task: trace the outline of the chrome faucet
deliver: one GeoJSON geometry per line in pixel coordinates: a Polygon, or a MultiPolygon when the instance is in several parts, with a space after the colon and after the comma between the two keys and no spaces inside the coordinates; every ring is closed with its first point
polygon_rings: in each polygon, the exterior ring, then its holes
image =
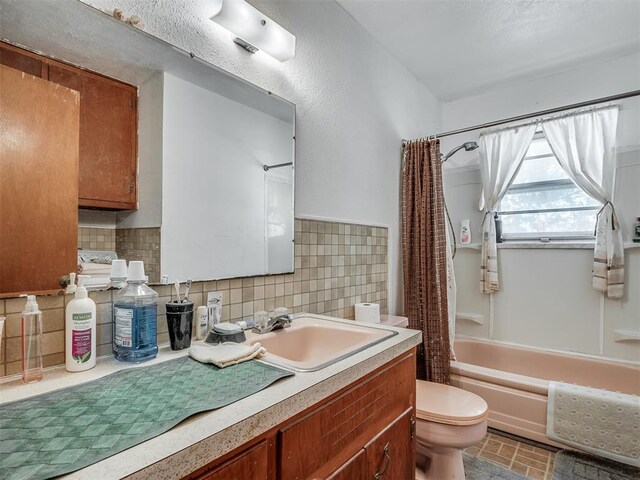
{"type": "Polygon", "coordinates": [[[255,325],[252,329],[252,332],[260,334],[267,333],[276,330],[290,327],[293,321],[293,315],[289,314],[285,314],[270,318],[264,326],[255,325]]]}

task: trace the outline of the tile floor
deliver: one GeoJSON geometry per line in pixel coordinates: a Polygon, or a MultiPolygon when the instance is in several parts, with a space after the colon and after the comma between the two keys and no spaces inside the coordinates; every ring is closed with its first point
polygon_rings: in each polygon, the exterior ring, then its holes
{"type": "Polygon", "coordinates": [[[508,468],[513,471],[535,480],[551,480],[555,455],[555,451],[546,449],[503,436],[497,431],[490,431],[481,442],[464,450],[467,454],[485,459],[508,468]]]}

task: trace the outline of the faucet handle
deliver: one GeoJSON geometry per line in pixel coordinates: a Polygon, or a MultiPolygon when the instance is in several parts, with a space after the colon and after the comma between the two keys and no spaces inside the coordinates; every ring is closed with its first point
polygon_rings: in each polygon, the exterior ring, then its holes
{"type": "Polygon", "coordinates": [[[293,316],[287,313],[287,314],[280,315],[272,318],[270,324],[273,330],[286,328],[290,327],[293,321],[293,316]]]}
{"type": "Polygon", "coordinates": [[[261,334],[270,332],[276,330],[287,328],[291,325],[293,320],[293,316],[287,313],[281,315],[272,317],[268,319],[266,323],[258,323],[257,321],[252,329],[252,332],[261,334]]]}
{"type": "Polygon", "coordinates": [[[268,313],[265,311],[254,312],[254,318],[255,326],[259,328],[266,328],[268,324],[270,319],[268,313]]]}
{"type": "Polygon", "coordinates": [[[274,317],[278,317],[286,315],[288,315],[289,312],[287,308],[285,307],[279,307],[275,309],[274,313],[274,317]]]}

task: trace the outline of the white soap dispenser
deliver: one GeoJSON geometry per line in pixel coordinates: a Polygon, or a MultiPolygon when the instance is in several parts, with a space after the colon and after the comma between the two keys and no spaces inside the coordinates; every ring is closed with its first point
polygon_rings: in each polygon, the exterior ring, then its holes
{"type": "Polygon", "coordinates": [[[87,288],[83,285],[87,275],[78,275],[78,283],[75,294],[75,298],[68,303],[66,313],[65,336],[66,336],[65,357],[66,370],[70,372],[78,372],[93,368],[96,363],[96,306],[94,301],[88,297],[87,288]]]}

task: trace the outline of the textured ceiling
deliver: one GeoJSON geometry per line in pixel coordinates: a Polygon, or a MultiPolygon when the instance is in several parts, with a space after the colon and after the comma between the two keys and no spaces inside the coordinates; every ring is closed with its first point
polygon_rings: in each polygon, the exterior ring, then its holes
{"type": "Polygon", "coordinates": [[[40,0],[0,0],[0,39],[21,47],[89,69],[134,85],[140,85],[159,72],[167,72],[204,88],[288,122],[292,117],[295,108],[292,104],[218,68],[197,58],[192,58],[189,54],[142,31],[117,20],[101,11],[78,1],[40,0]]]}
{"type": "Polygon", "coordinates": [[[347,11],[438,97],[443,100],[452,100],[500,87],[542,77],[594,62],[640,51],[640,0],[336,0],[347,11]]]}

